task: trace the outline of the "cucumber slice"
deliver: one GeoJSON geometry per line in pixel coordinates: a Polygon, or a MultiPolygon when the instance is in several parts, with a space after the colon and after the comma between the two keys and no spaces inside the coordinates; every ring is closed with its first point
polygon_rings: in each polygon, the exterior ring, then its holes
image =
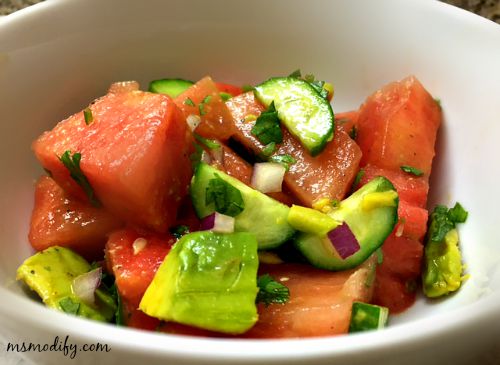
{"type": "Polygon", "coordinates": [[[354,302],[353,304],[349,329],[349,333],[361,332],[369,330],[375,330],[380,329],[385,327],[387,323],[389,311],[388,308],[370,304],[359,302],[354,302]]]}
{"type": "Polygon", "coordinates": [[[191,86],[194,85],[192,81],[181,79],[161,79],[150,82],[148,91],[155,93],[160,93],[165,94],[173,98],[178,96],[191,86]]]}
{"type": "Polygon", "coordinates": [[[197,167],[190,186],[190,192],[194,208],[198,217],[203,218],[215,212],[214,203],[206,205],[206,192],[209,181],[217,176],[235,188],[239,190],[242,196],[244,204],[244,208],[242,212],[235,216],[235,232],[250,232],[255,234],[258,244],[260,250],[269,249],[277,247],[292,237],[295,231],[287,222],[287,218],[290,208],[260,192],[249,187],[238,180],[204,163],[200,163],[197,167]]]}
{"type": "Polygon", "coordinates": [[[395,189],[390,181],[383,177],[376,177],[346,199],[341,202],[338,208],[327,214],[338,222],[346,222],[358,241],[361,249],[351,256],[343,259],[338,255],[327,237],[309,233],[299,233],[294,240],[295,245],[311,264],[319,268],[335,271],[346,270],[358,266],[380,247],[391,232],[397,222],[398,216],[397,212],[399,200],[395,189]]]}
{"type": "Polygon", "coordinates": [[[272,78],[255,87],[255,95],[267,108],[273,100],[278,113],[278,117],[287,128],[302,144],[312,156],[318,155],[325,147],[327,142],[332,140],[334,131],[334,115],[330,104],[306,81],[292,77],[279,77],[272,78]]]}

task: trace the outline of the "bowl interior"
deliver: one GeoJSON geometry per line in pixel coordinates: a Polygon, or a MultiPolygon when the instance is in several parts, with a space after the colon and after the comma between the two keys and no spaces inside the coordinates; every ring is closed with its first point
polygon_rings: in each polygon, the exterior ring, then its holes
{"type": "MultiPolygon", "coordinates": [[[[402,324],[462,308],[500,293],[500,235],[497,230],[496,182],[500,175],[500,168],[496,157],[500,152],[499,136],[500,94],[500,27],[459,10],[433,1],[336,1],[316,0],[305,3],[298,0],[238,2],[190,0],[163,2],[158,0],[147,3],[115,0],[103,2],[97,0],[65,2],[56,0],[24,11],[0,21],[0,108],[2,115],[0,126],[1,201],[0,224],[0,280],[3,289],[24,295],[15,281],[15,269],[32,252],[26,237],[33,200],[33,182],[42,173],[30,149],[31,142],[41,133],[103,94],[112,81],[138,80],[144,90],[150,80],[165,77],[179,77],[195,80],[207,74],[218,80],[240,84],[255,83],[272,76],[287,74],[298,68],[331,82],[335,85],[334,112],[346,111],[358,107],[368,95],[386,83],[414,73],[434,96],[441,99],[445,120],[439,135],[438,150],[433,171],[430,205],[460,201],[470,213],[468,222],[460,228],[461,244],[470,278],[456,295],[436,303],[420,298],[414,307],[393,319],[393,324],[402,324]]],[[[496,314],[500,319],[500,305],[496,314]]]]}

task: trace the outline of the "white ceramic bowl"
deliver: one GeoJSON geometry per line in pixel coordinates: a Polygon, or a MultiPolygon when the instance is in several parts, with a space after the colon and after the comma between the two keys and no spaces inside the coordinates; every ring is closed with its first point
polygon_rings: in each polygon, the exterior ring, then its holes
{"type": "Polygon", "coordinates": [[[340,1],[256,0],[252,1],[194,0],[160,1],[88,0],[48,1],[0,20],[0,158],[2,178],[0,182],[0,280],[0,313],[2,338],[7,342],[54,343],[54,336],[69,337],[69,344],[100,343],[111,346],[110,353],[79,352],[73,361],[60,352],[24,353],[41,364],[70,363],[147,364],[250,364],[259,363],[288,364],[366,364],[381,361],[385,364],[428,364],[464,360],[492,345],[500,332],[500,243],[497,182],[500,177],[500,142],[500,26],[481,18],[435,1],[359,0],[340,1]],[[208,73],[220,81],[250,83],[289,72],[299,67],[335,83],[334,110],[343,111],[357,107],[367,95],[389,81],[414,73],[434,95],[442,100],[445,116],[432,178],[432,202],[452,203],[458,199],[470,212],[470,219],[460,230],[464,255],[471,278],[457,294],[439,303],[430,303],[421,298],[413,308],[392,320],[392,325],[386,330],[358,335],[304,340],[268,341],[243,341],[188,338],[129,330],[83,320],[49,310],[29,298],[14,281],[16,267],[31,253],[27,235],[33,192],[33,181],[41,172],[30,150],[30,142],[42,132],[103,94],[112,81],[136,79],[146,86],[151,79],[172,76],[197,79],[208,73]]]}

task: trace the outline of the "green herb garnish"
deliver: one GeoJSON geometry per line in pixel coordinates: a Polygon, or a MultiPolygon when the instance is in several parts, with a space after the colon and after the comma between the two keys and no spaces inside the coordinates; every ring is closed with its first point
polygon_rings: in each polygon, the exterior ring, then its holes
{"type": "Polygon", "coordinates": [[[302,70],[298,69],[294,71],[288,75],[288,77],[299,78],[301,78],[301,71],[302,70]]]}
{"type": "Polygon", "coordinates": [[[203,137],[196,133],[194,133],[194,136],[196,140],[204,146],[211,150],[221,148],[221,145],[217,142],[215,140],[211,140],[203,137]]]}
{"type": "Polygon", "coordinates": [[[224,92],[220,92],[219,94],[221,98],[224,102],[232,98],[232,95],[228,93],[224,92]]]}
{"type": "Polygon", "coordinates": [[[214,203],[216,212],[226,215],[234,217],[241,213],[244,209],[244,202],[240,191],[216,175],[216,177],[210,180],[206,189],[206,200],[205,204],[208,205],[214,203]]]}
{"type": "Polygon", "coordinates": [[[256,300],[257,303],[263,303],[267,306],[273,303],[282,304],[286,303],[289,300],[290,294],[288,287],[278,282],[272,277],[268,274],[265,274],[257,278],[257,285],[259,289],[256,300]]]}
{"type": "Polygon", "coordinates": [[[262,150],[261,153],[262,157],[267,158],[273,154],[275,152],[276,148],[276,144],[275,142],[271,142],[265,146],[262,150]]]}
{"type": "Polygon", "coordinates": [[[297,162],[295,158],[288,154],[282,154],[278,155],[272,156],[267,160],[270,162],[274,162],[282,164],[285,167],[286,171],[289,171],[290,165],[294,164],[297,162]]]}
{"type": "Polygon", "coordinates": [[[461,204],[457,202],[454,207],[449,209],[445,205],[440,205],[436,206],[430,217],[431,224],[428,232],[430,240],[436,242],[442,242],[444,238],[448,232],[456,227],[456,223],[464,223],[468,216],[468,212],[463,208],[461,204]]]}
{"type": "Polygon", "coordinates": [[[189,233],[189,227],[186,225],[176,225],[178,226],[171,227],[169,231],[176,239],[179,239],[184,235],[188,233],[189,233]]]}
{"type": "Polygon", "coordinates": [[[360,185],[361,180],[365,174],[365,173],[364,169],[361,168],[356,175],[353,183],[351,188],[351,192],[353,192],[356,190],[357,190],[359,183],[360,185]]]}
{"type": "Polygon", "coordinates": [[[80,307],[80,303],[76,302],[75,302],[69,297],[65,297],[59,301],[59,305],[62,310],[66,313],[70,314],[77,315],[80,307]]]}
{"type": "Polygon", "coordinates": [[[377,264],[380,265],[382,264],[384,259],[384,255],[382,249],[380,248],[375,251],[375,252],[377,256],[377,264]]]}
{"type": "Polygon", "coordinates": [[[81,186],[88,198],[91,203],[95,206],[100,206],[99,202],[95,196],[94,192],[87,178],[83,173],[80,167],[81,154],[77,152],[72,155],[70,150],[67,150],[58,158],[69,171],[71,178],[79,185],[81,186]]]}
{"type": "Polygon", "coordinates": [[[351,139],[356,140],[358,133],[356,126],[353,126],[349,132],[349,135],[351,139]]]}
{"type": "Polygon", "coordinates": [[[84,118],[86,125],[90,125],[93,121],[94,120],[93,117],[92,110],[89,108],[87,108],[83,110],[84,118]]]}
{"type": "Polygon", "coordinates": [[[190,106],[195,107],[195,103],[188,97],[187,97],[184,102],[185,105],[189,105],[190,106]]]}
{"type": "Polygon", "coordinates": [[[211,95],[207,95],[201,102],[198,106],[199,111],[200,115],[201,116],[205,115],[207,112],[205,109],[206,104],[210,103],[210,101],[212,97],[211,95]]]}
{"type": "Polygon", "coordinates": [[[268,109],[260,114],[255,123],[250,133],[255,136],[262,144],[267,145],[272,142],[276,143],[280,143],[283,141],[283,137],[278,117],[278,113],[275,108],[274,101],[270,104],[268,109]]]}
{"type": "Polygon", "coordinates": [[[425,173],[419,169],[411,166],[405,165],[401,166],[400,165],[400,169],[405,172],[411,174],[412,174],[418,177],[423,175],[425,173]]]}
{"type": "Polygon", "coordinates": [[[243,92],[247,92],[255,90],[253,89],[255,88],[251,85],[243,85],[241,88],[243,92]]]}
{"type": "Polygon", "coordinates": [[[203,148],[198,144],[197,143],[193,143],[194,148],[195,150],[189,157],[193,169],[196,167],[201,160],[203,152],[204,152],[203,148]]]}

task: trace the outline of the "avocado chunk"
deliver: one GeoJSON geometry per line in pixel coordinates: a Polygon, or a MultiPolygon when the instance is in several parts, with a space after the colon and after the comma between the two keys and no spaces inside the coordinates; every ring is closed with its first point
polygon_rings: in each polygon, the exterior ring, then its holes
{"type": "Polygon", "coordinates": [[[114,298],[103,290],[99,289],[95,290],[95,305],[90,305],[85,303],[73,294],[71,288],[73,280],[80,275],[90,271],[92,266],[83,258],[69,249],[57,246],[53,246],[30,257],[17,269],[17,279],[24,282],[39,295],[45,304],[49,307],[68,313],[73,314],[90,319],[107,322],[113,319],[116,309],[116,304],[114,298]]]}
{"type": "Polygon", "coordinates": [[[456,228],[456,224],[465,222],[468,214],[458,202],[453,208],[449,209],[445,206],[439,205],[436,207],[430,217],[429,228],[425,247],[424,262],[424,268],[422,274],[423,290],[425,295],[431,298],[435,298],[450,294],[460,288],[463,278],[463,269],[461,253],[458,245],[459,241],[459,236],[456,228]]]}
{"type": "Polygon", "coordinates": [[[257,251],[257,242],[254,235],[246,232],[227,234],[216,233],[209,231],[201,231],[184,235],[174,246],[161,265],[141,301],[140,308],[145,314],[167,321],[172,321],[209,330],[231,334],[244,333],[254,325],[258,318],[255,302],[258,290],[257,283],[258,256],[257,251]]]}
{"type": "MultiPolygon", "coordinates": [[[[264,250],[278,247],[292,237],[295,231],[287,221],[289,207],[246,185],[240,181],[204,163],[200,163],[197,167],[190,186],[190,192],[194,208],[199,218],[205,218],[216,211],[217,206],[233,208],[238,207],[237,214],[233,214],[235,221],[235,232],[252,232],[258,241],[259,249],[264,250]],[[221,180],[230,186],[231,190],[225,189],[227,194],[219,194],[213,199],[210,187],[215,180],[221,180]],[[240,194],[227,193],[236,189],[240,194]]],[[[224,210],[218,213],[227,214],[224,210]]]]}
{"type": "Polygon", "coordinates": [[[383,177],[376,177],[362,187],[350,196],[340,202],[338,208],[332,210],[326,214],[304,208],[300,210],[303,214],[300,218],[297,210],[292,207],[288,220],[294,227],[301,231],[294,238],[294,244],[301,253],[313,266],[323,269],[337,271],[351,269],[361,264],[379,248],[392,231],[398,219],[397,213],[399,200],[397,192],[391,182],[383,177]],[[337,222],[337,226],[346,223],[361,248],[344,260],[338,253],[327,235],[329,225],[334,229],[333,222],[337,222]],[[327,221],[326,217],[332,219],[327,221]]]}

